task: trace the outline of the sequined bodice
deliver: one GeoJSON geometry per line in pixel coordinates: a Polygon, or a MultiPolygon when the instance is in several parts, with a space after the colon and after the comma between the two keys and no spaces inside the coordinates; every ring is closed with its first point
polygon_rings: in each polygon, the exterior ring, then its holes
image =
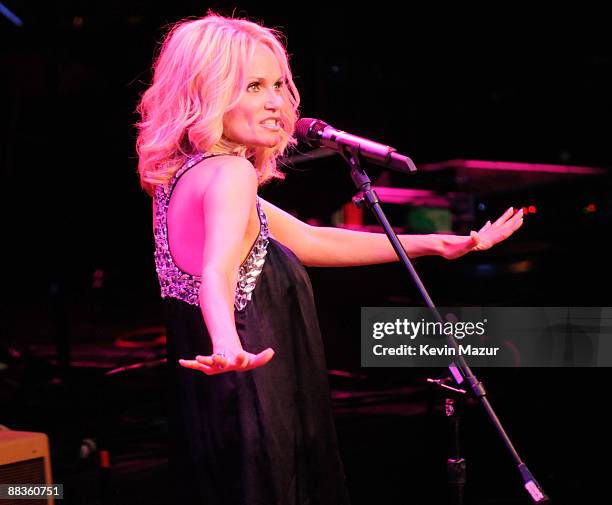
{"type": "MultiPolygon", "coordinates": [[[[201,284],[201,277],[183,271],[174,263],[169,247],[167,220],[167,213],[172,192],[179,178],[188,170],[204,159],[211,156],[201,153],[187,161],[177,172],[167,185],[158,185],[154,193],[155,207],[154,225],[155,247],[155,264],[160,285],[162,298],[170,297],[184,301],[192,305],[199,305],[199,291],[201,284]]],[[[238,280],[235,291],[234,305],[236,310],[243,310],[251,299],[257,280],[263,269],[267,252],[269,232],[266,218],[258,197],[256,203],[260,226],[259,234],[245,260],[239,268],[238,280]]]]}

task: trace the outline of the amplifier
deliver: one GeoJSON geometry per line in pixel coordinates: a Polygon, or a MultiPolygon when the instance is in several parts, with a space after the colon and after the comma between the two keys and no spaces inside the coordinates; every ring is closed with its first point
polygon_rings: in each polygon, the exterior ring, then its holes
{"type": "MultiPolygon", "coordinates": [[[[31,484],[52,485],[51,465],[49,451],[48,437],[43,433],[4,430],[0,430],[0,484],[31,484]]],[[[4,499],[0,501],[4,505],[40,505],[45,502],[40,499],[4,499]]],[[[51,497],[47,497],[46,505],[53,505],[55,500],[51,497]]]]}

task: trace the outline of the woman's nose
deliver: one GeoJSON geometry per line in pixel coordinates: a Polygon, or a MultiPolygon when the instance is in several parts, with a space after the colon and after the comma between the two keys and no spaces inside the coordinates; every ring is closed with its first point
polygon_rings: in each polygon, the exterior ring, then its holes
{"type": "Polygon", "coordinates": [[[268,93],[266,104],[266,109],[278,109],[282,107],[283,103],[283,97],[275,90],[273,90],[268,93]]]}

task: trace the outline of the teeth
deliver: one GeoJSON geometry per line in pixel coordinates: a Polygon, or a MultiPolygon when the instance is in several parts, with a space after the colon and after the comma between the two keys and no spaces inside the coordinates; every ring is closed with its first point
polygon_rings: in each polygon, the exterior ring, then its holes
{"type": "Polygon", "coordinates": [[[276,126],[277,124],[277,120],[273,119],[271,119],[263,122],[261,123],[267,125],[271,125],[276,126]]]}

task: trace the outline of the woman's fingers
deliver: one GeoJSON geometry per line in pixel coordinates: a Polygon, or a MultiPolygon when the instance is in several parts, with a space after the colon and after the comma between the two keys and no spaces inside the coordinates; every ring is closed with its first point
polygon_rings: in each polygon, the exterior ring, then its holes
{"type": "Polygon", "coordinates": [[[510,207],[494,222],[492,226],[494,227],[498,227],[503,224],[509,219],[511,218],[514,212],[514,208],[510,207]]]}
{"type": "Polygon", "coordinates": [[[519,219],[513,224],[512,229],[513,233],[515,231],[522,226],[523,222],[522,216],[521,219],[519,219]]]}
{"type": "Polygon", "coordinates": [[[518,212],[499,229],[498,234],[495,240],[495,243],[499,242],[506,239],[512,235],[517,229],[521,227],[523,223],[523,219],[522,210],[518,212]]]}
{"type": "Polygon", "coordinates": [[[523,209],[519,209],[521,210],[517,211],[510,221],[513,222],[520,222],[520,224],[522,224],[523,218],[523,209]]]}
{"type": "Polygon", "coordinates": [[[482,233],[489,229],[491,226],[491,222],[490,220],[485,223],[485,224],[478,232],[478,233],[482,233]]]}
{"type": "Polygon", "coordinates": [[[494,244],[508,237],[522,225],[523,221],[523,210],[520,209],[512,215],[513,208],[511,207],[494,223],[490,226],[485,225],[479,233],[491,239],[494,244]]]}
{"type": "Polygon", "coordinates": [[[250,363],[250,359],[248,354],[243,352],[244,353],[239,353],[236,358],[235,363],[236,367],[240,370],[244,370],[248,367],[250,363]]]}
{"type": "Polygon", "coordinates": [[[256,355],[251,359],[250,369],[265,365],[271,360],[274,355],[274,351],[270,348],[269,348],[256,355]]]}
{"type": "Polygon", "coordinates": [[[509,237],[515,231],[523,224],[523,214],[522,209],[517,212],[500,227],[501,235],[505,238],[509,237]]]}
{"type": "Polygon", "coordinates": [[[270,347],[257,355],[242,351],[233,356],[228,357],[217,354],[206,356],[198,355],[195,360],[190,360],[180,359],[179,364],[184,367],[201,371],[209,375],[232,371],[245,371],[253,369],[266,364],[272,359],[274,352],[270,347]]]}
{"type": "Polygon", "coordinates": [[[179,364],[184,367],[196,370],[201,371],[209,375],[219,372],[211,366],[207,365],[201,363],[196,360],[191,360],[179,359],[179,364]]]}
{"type": "Polygon", "coordinates": [[[227,367],[229,362],[228,358],[223,355],[219,354],[214,354],[210,357],[212,357],[212,366],[221,369],[227,367]]]}
{"type": "Polygon", "coordinates": [[[514,229],[515,224],[522,219],[523,215],[522,208],[515,212],[513,207],[509,207],[493,224],[490,220],[477,232],[481,234],[488,231],[492,232],[496,229],[498,229],[506,225],[510,225],[514,229]]]}
{"type": "Polygon", "coordinates": [[[199,363],[220,369],[222,369],[234,366],[241,369],[248,365],[249,360],[248,353],[244,352],[239,352],[234,359],[232,359],[214,354],[210,356],[203,356],[199,355],[195,357],[199,363]]]}

